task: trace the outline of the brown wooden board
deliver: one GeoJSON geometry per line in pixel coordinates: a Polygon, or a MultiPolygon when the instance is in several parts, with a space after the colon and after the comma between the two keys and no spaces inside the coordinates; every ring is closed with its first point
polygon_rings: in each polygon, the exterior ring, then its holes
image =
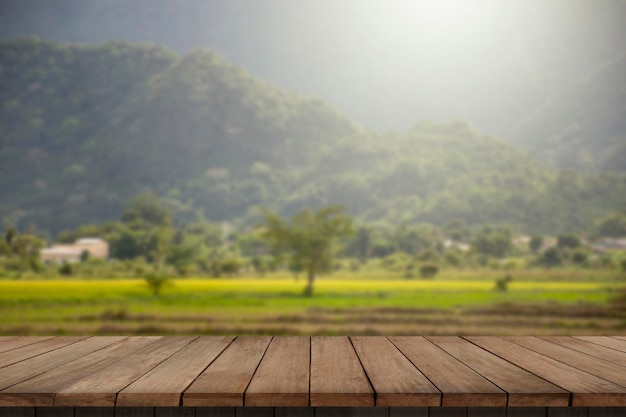
{"type": "Polygon", "coordinates": [[[87,339],[87,337],[56,337],[48,339],[32,344],[24,346],[18,349],[15,349],[0,353],[0,368],[19,362],[24,360],[71,344],[83,340],[87,339]]]}
{"type": "Polygon", "coordinates": [[[572,393],[572,406],[626,406],[626,389],[620,386],[540,354],[498,337],[485,336],[483,337],[470,337],[466,338],[477,345],[547,380],[552,383],[565,389],[572,393]]]}
{"type": "Polygon", "coordinates": [[[130,338],[118,337],[112,338],[114,342],[103,348],[52,369],[40,375],[20,383],[0,392],[0,398],[11,399],[14,404],[23,406],[44,404],[50,406],[54,404],[54,395],[63,389],[70,386],[78,381],[112,365],[143,347],[158,342],[162,337],[147,336],[130,338]]]}
{"type": "Polygon", "coordinates": [[[604,336],[575,336],[575,338],[592,343],[600,345],[624,352],[626,352],[626,340],[623,340],[616,338],[604,336]]]}
{"type": "Polygon", "coordinates": [[[116,393],[146,373],[166,359],[193,341],[194,337],[165,337],[152,343],[117,361],[104,369],[100,369],[68,386],[60,390],[56,393],[54,402],[55,406],[71,405],[76,406],[115,406],[116,393]]]}
{"type": "Polygon", "coordinates": [[[195,340],[118,393],[116,405],[121,406],[154,406],[158,407],[169,406],[178,406],[181,400],[182,393],[213,360],[233,341],[234,337],[202,337],[195,340]]]}
{"type": "Polygon", "coordinates": [[[0,373],[0,390],[0,406],[9,406],[24,405],[25,400],[27,405],[48,406],[52,405],[53,397],[53,393],[46,397],[36,394],[32,395],[32,401],[26,399],[30,393],[18,397],[6,392],[9,387],[29,379],[81,357],[110,345],[124,338],[122,337],[99,337],[95,338],[90,338],[50,352],[4,367],[0,373]]]}
{"type": "Polygon", "coordinates": [[[542,339],[558,345],[567,347],[574,350],[612,362],[626,367],[626,355],[622,352],[596,344],[570,337],[564,336],[553,336],[551,337],[540,337],[542,339]]]}
{"type": "Polygon", "coordinates": [[[10,337],[0,343],[0,353],[9,351],[33,344],[37,343],[44,340],[53,338],[53,336],[33,336],[29,337],[10,337]]]}
{"type": "Polygon", "coordinates": [[[274,337],[270,344],[245,393],[244,406],[296,407],[309,406],[310,337],[274,337]]]}
{"type": "Polygon", "coordinates": [[[425,338],[413,336],[409,337],[393,337],[389,339],[442,393],[442,406],[506,406],[507,400],[506,393],[479,374],[425,338]]]}
{"type": "Polygon", "coordinates": [[[209,406],[213,407],[226,406],[243,406],[244,400],[244,392],[268,347],[272,337],[259,337],[249,336],[247,337],[239,337],[207,368],[197,378],[183,393],[183,406],[209,406]]]}
{"type": "Polygon", "coordinates": [[[508,393],[508,407],[541,406],[568,406],[570,393],[503,359],[459,337],[426,337],[432,342],[459,360],[508,393]]]}
{"type": "Polygon", "coordinates": [[[505,339],[538,353],[573,367],[597,376],[608,381],[613,382],[623,387],[626,387],[626,368],[620,365],[580,352],[533,337],[506,337],[505,339]]]}
{"type": "Polygon", "coordinates": [[[337,406],[342,407],[375,406],[374,394],[366,375],[352,346],[347,337],[332,337],[320,336],[311,338],[311,365],[310,406],[337,406]]]}
{"type": "Polygon", "coordinates": [[[441,402],[441,393],[386,337],[352,337],[351,340],[358,356],[375,391],[376,406],[439,406],[441,402]]]}

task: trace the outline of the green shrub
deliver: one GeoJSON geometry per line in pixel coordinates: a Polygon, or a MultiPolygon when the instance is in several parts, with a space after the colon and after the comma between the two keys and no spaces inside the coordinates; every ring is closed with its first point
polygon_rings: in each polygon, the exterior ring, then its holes
{"type": "Polygon", "coordinates": [[[64,262],[60,267],[58,270],[59,274],[66,276],[69,276],[73,274],[73,268],[71,264],[64,262]]]}
{"type": "Polygon", "coordinates": [[[437,274],[439,272],[439,268],[437,265],[431,264],[425,264],[420,267],[420,274],[422,278],[427,279],[434,278],[437,274]]]}
{"type": "Polygon", "coordinates": [[[143,276],[144,280],[152,293],[156,296],[160,295],[162,289],[166,285],[171,282],[171,278],[163,273],[157,272],[151,272],[143,276]]]}
{"type": "Polygon", "coordinates": [[[495,290],[500,292],[504,292],[508,291],[508,284],[512,281],[512,277],[510,275],[504,276],[506,277],[496,279],[495,284],[495,290]]]}

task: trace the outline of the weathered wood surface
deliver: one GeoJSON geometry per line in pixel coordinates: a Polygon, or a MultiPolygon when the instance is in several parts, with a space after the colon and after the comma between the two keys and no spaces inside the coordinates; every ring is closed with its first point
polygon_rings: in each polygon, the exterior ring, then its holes
{"type": "Polygon", "coordinates": [[[421,415],[426,410],[431,416],[447,410],[444,415],[521,415],[572,416],[622,412],[626,417],[626,337],[254,337],[127,337],[0,337],[0,410],[27,414],[36,407],[42,407],[36,415],[81,414],[88,409],[105,416],[115,406],[115,416],[143,412],[152,415],[210,415],[214,417],[261,417],[262,413],[282,417],[308,417],[328,415],[369,415],[374,412],[396,417],[421,415]]]}

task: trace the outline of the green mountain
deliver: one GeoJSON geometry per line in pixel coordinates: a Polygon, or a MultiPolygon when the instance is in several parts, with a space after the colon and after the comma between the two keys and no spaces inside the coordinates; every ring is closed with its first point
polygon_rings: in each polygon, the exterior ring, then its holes
{"type": "Polygon", "coordinates": [[[535,156],[560,168],[584,171],[626,172],[626,56],[603,66],[592,74],[589,78],[561,94],[549,97],[539,109],[519,123],[513,133],[517,143],[529,150],[535,156]]]}
{"type": "Polygon", "coordinates": [[[550,232],[588,228],[592,220],[626,205],[626,181],[622,175],[585,175],[552,171],[501,140],[481,134],[465,122],[423,123],[404,133],[369,133],[321,101],[292,94],[254,78],[213,53],[199,49],[181,57],[163,48],[138,44],[110,43],[92,47],[61,45],[30,38],[0,43],[0,219],[24,227],[30,223],[50,233],[82,224],[117,219],[132,197],[147,190],[158,194],[175,213],[175,222],[189,222],[201,217],[214,221],[254,222],[257,206],[267,206],[287,215],[303,207],[339,203],[347,205],[349,212],[367,221],[444,223],[458,217],[470,224],[507,223],[528,231],[550,232]]]}

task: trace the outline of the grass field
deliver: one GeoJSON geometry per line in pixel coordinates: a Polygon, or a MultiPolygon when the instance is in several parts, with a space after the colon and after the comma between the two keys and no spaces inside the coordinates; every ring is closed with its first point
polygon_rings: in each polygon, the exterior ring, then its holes
{"type": "Polygon", "coordinates": [[[301,296],[304,283],[280,274],[264,278],[212,279],[183,279],[173,281],[160,296],[152,296],[142,280],[86,280],[0,281],[0,333],[5,334],[597,334],[623,334],[626,330],[626,314],[622,306],[610,302],[626,286],[618,281],[593,277],[575,276],[568,281],[559,276],[548,279],[544,275],[516,277],[506,292],[495,291],[493,279],[481,279],[469,273],[449,277],[443,276],[434,280],[368,279],[357,280],[348,275],[319,279],[314,297],[301,296]]]}

